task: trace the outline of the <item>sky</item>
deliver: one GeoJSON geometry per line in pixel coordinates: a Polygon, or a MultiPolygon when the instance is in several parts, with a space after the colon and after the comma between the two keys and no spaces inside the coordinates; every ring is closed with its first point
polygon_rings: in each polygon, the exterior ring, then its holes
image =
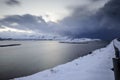
{"type": "MultiPolygon", "coordinates": [[[[0,9],[1,13],[0,12],[0,17],[2,17],[6,15],[17,15],[15,14],[19,15],[30,14],[38,16],[42,16],[47,18],[47,22],[48,20],[55,21],[61,19],[66,16],[70,14],[70,12],[69,8],[72,7],[81,6],[89,4],[91,0],[68,0],[70,1],[66,0],[0,0],[0,5],[1,5],[0,9]]],[[[99,4],[98,6],[101,6],[100,2],[99,4]]],[[[101,2],[105,2],[103,0],[101,2]]]]}
{"type": "Polygon", "coordinates": [[[1,4],[0,11],[0,37],[5,37],[9,35],[9,33],[12,33],[14,36],[14,32],[18,34],[22,34],[23,36],[23,32],[26,36],[28,34],[37,33],[49,35],[54,35],[67,36],[73,38],[79,38],[83,37],[94,38],[98,38],[102,39],[111,40],[117,37],[119,37],[120,23],[119,25],[120,19],[120,1],[118,0],[68,0],[70,1],[66,0],[0,0],[0,6],[1,4]]]}

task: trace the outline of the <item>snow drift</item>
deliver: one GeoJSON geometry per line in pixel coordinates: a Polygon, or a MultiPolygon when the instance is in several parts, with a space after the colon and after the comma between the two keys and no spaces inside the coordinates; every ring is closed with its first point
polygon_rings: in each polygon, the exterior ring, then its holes
{"type": "Polygon", "coordinates": [[[20,78],[16,78],[13,80],[114,80],[114,72],[110,69],[113,67],[112,64],[112,59],[114,56],[115,50],[114,52],[113,41],[114,41],[115,45],[120,49],[120,42],[115,39],[115,40],[113,40],[107,47],[103,48],[93,51],[93,53],[83,57],[81,57],[73,61],[56,67],[51,69],[46,70],[42,72],[39,72],[35,74],[25,77],[20,78]]]}

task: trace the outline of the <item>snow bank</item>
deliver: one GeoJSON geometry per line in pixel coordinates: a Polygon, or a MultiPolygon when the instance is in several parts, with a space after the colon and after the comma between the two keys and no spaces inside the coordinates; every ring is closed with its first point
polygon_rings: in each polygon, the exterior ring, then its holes
{"type": "Polygon", "coordinates": [[[69,39],[61,40],[58,42],[63,43],[85,43],[93,41],[100,41],[100,39],[93,39],[85,38],[81,38],[79,39],[69,39]]]}
{"type": "MultiPolygon", "coordinates": [[[[93,52],[93,53],[83,57],[81,57],[73,61],[56,67],[52,69],[45,70],[45,71],[34,74],[26,77],[19,78],[13,79],[16,80],[114,80],[114,74],[112,70],[111,71],[112,65],[112,59],[114,56],[114,51],[113,42],[112,42],[105,48],[99,49],[93,52]]],[[[116,40],[114,40],[115,44],[120,49],[120,42],[119,42],[116,40]]]]}

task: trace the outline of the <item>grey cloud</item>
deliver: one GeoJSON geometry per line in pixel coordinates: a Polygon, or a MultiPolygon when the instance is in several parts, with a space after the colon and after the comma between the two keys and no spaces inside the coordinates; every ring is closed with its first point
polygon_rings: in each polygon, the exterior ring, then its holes
{"type": "Polygon", "coordinates": [[[43,33],[53,34],[57,34],[65,36],[74,37],[80,38],[80,37],[97,38],[108,40],[111,40],[115,38],[120,36],[120,1],[118,0],[110,0],[110,1],[106,3],[103,7],[98,9],[99,10],[92,10],[90,9],[90,5],[87,6],[87,5],[80,7],[73,8],[73,12],[68,16],[63,19],[64,20],[59,21],[59,23],[49,22],[45,22],[45,20],[40,16],[36,16],[28,14],[19,16],[21,15],[6,16],[6,18],[0,20],[0,24],[3,25],[10,27],[14,27],[15,28],[27,30],[27,29],[37,31],[43,33]],[[16,26],[10,25],[13,23],[17,23],[18,25],[16,26]]]}
{"type": "Polygon", "coordinates": [[[6,16],[5,18],[0,20],[0,24],[8,27],[20,29],[25,30],[30,30],[37,31],[43,33],[50,33],[55,32],[52,30],[55,30],[55,26],[58,24],[51,22],[48,23],[46,22],[45,21],[42,17],[43,16],[36,16],[28,14],[24,14],[26,15],[20,15],[22,16],[18,15],[6,16]],[[15,23],[19,25],[11,25],[15,23]]]}
{"type": "Polygon", "coordinates": [[[99,38],[109,40],[113,39],[117,37],[119,37],[120,33],[119,34],[120,28],[120,1],[118,0],[110,0],[110,1],[106,3],[103,7],[96,11],[95,12],[90,10],[89,9],[87,6],[79,7],[75,8],[73,12],[70,16],[65,17],[60,23],[63,23],[61,24],[65,25],[66,29],[64,30],[67,32],[63,32],[63,35],[65,35],[73,37],[82,37],[99,38]]]}
{"type": "Polygon", "coordinates": [[[12,6],[13,5],[20,5],[21,4],[20,1],[16,0],[7,0],[5,3],[8,5],[12,6]]]}
{"type": "Polygon", "coordinates": [[[97,1],[101,1],[99,0],[92,0],[90,1],[96,2],[97,1]]]}

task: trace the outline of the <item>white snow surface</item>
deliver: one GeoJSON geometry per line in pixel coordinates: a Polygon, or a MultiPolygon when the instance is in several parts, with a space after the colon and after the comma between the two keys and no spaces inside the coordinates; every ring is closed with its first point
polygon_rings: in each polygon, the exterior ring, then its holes
{"type": "MultiPolygon", "coordinates": [[[[103,48],[93,51],[93,53],[83,57],[81,57],[77,59],[62,65],[60,65],[54,68],[50,69],[40,72],[37,73],[26,77],[16,78],[13,80],[114,80],[114,72],[110,69],[113,68],[112,63],[112,58],[114,58],[114,53],[113,40],[107,47],[103,48]]],[[[114,40],[115,46],[116,44],[119,49],[120,49],[120,42],[119,42],[116,40],[114,40]]]]}
{"type": "Polygon", "coordinates": [[[100,41],[100,39],[96,39],[84,38],[72,39],[68,39],[70,38],[67,39],[63,40],[65,39],[58,41],[61,43],[81,43],[94,41],[100,41]]]}

